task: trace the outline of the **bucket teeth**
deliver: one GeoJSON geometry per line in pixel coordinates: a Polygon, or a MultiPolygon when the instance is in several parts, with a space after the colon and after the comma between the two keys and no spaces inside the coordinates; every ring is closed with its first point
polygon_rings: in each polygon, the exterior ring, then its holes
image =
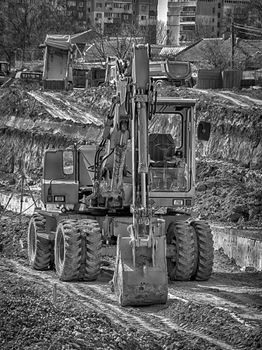
{"type": "Polygon", "coordinates": [[[117,256],[115,270],[113,281],[114,285],[114,290],[119,302],[123,306],[137,306],[166,303],[167,299],[168,289],[167,275],[165,255],[165,236],[163,236],[158,238],[157,247],[153,253],[155,254],[155,263],[153,267],[152,263],[152,259],[151,255],[153,247],[149,248],[145,247],[137,247],[133,248],[130,243],[130,237],[118,237],[117,256]],[[136,263],[134,265],[133,253],[132,249],[135,249],[135,259],[136,263]]]}

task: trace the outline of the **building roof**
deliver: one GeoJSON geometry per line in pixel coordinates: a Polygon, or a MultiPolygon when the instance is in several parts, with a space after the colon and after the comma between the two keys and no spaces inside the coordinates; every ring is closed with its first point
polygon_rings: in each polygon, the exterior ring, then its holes
{"type": "MultiPolygon", "coordinates": [[[[217,62],[218,67],[220,63],[221,58],[225,63],[229,64],[231,60],[231,54],[232,46],[231,39],[224,40],[223,38],[205,38],[201,40],[179,52],[174,56],[177,59],[184,61],[189,61],[192,63],[203,65],[203,67],[208,68],[211,63],[210,57],[214,63],[217,59],[217,62]],[[216,55],[221,57],[215,57],[216,55]]],[[[262,66],[262,40],[250,40],[238,39],[235,46],[235,60],[236,66],[246,69],[256,69],[262,66]]]]}
{"type": "Polygon", "coordinates": [[[91,29],[88,30],[80,33],[79,33],[71,35],[71,42],[74,44],[85,44],[89,42],[94,39],[96,35],[97,35],[95,31],[91,29]]]}
{"type": "Polygon", "coordinates": [[[51,35],[47,34],[46,37],[44,44],[47,46],[49,46],[64,50],[68,50],[72,48],[71,40],[70,35],[58,35],[60,34],[51,35]]]}
{"type": "Polygon", "coordinates": [[[171,56],[176,57],[179,53],[184,51],[187,47],[188,46],[180,46],[174,47],[176,46],[172,46],[168,47],[163,47],[161,51],[160,52],[160,56],[171,56]]]}
{"type": "Polygon", "coordinates": [[[184,52],[185,52],[198,44],[201,40],[199,40],[187,45],[177,46],[164,46],[160,52],[160,56],[162,57],[171,58],[175,58],[180,54],[184,52]]]}

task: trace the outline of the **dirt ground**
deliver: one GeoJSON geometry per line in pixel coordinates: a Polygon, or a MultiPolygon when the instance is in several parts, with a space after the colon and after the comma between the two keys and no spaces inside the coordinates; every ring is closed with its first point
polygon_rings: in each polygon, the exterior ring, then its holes
{"type": "Polygon", "coordinates": [[[59,281],[54,271],[34,271],[28,266],[26,237],[29,218],[8,212],[2,213],[0,224],[0,277],[1,281],[0,292],[0,349],[133,349],[163,349],[167,350],[186,349],[262,349],[262,273],[244,272],[220,250],[215,252],[215,262],[211,279],[206,282],[169,282],[169,296],[167,305],[157,305],[146,307],[120,307],[111,291],[109,282],[112,278],[113,266],[102,266],[98,281],[90,283],[77,282],[69,283],[59,281]]]}
{"type": "Polygon", "coordinates": [[[261,170],[252,170],[236,163],[219,160],[203,159],[197,161],[197,179],[195,205],[193,209],[195,213],[205,220],[216,222],[230,223],[239,227],[261,227],[262,221],[262,175],[261,170]]]}

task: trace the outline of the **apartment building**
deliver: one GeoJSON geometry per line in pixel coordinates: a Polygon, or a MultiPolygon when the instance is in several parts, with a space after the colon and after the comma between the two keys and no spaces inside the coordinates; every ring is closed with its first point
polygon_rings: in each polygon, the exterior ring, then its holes
{"type": "Polygon", "coordinates": [[[195,22],[196,8],[197,0],[168,0],[167,27],[167,45],[178,45],[183,42],[191,42],[195,40],[195,22]]]}
{"type": "MultiPolygon", "coordinates": [[[[146,36],[146,41],[150,43],[156,43],[156,36],[157,14],[158,0],[47,0],[55,6],[60,6],[66,10],[66,13],[70,20],[79,27],[79,30],[85,30],[94,27],[98,28],[105,34],[115,36],[119,31],[120,27],[124,24],[128,26],[133,26],[138,33],[141,29],[141,35],[146,36]]],[[[8,6],[8,3],[13,2],[19,4],[41,2],[40,0],[0,0],[1,6],[8,6]]]]}
{"type": "Polygon", "coordinates": [[[158,0],[133,0],[133,13],[134,17],[133,24],[137,26],[141,29],[141,33],[143,33],[146,37],[146,41],[149,43],[156,43],[157,11],[158,4],[158,0]]]}
{"type": "Polygon", "coordinates": [[[88,23],[87,11],[87,7],[88,1],[82,0],[67,0],[66,2],[66,6],[67,16],[71,18],[80,28],[86,28],[86,27],[88,23]]]}
{"type": "Polygon", "coordinates": [[[128,25],[132,23],[133,13],[132,0],[123,0],[119,1],[111,0],[91,0],[90,14],[89,15],[92,26],[99,28],[103,33],[111,35],[115,35],[119,29],[120,25],[124,23],[128,25]]]}
{"type": "Polygon", "coordinates": [[[144,34],[149,43],[155,43],[156,41],[157,8],[158,4],[158,0],[91,0],[91,4],[89,16],[91,24],[95,27],[99,27],[104,34],[112,35],[116,35],[123,24],[125,24],[141,30],[141,34],[144,34]]]}
{"type": "Polygon", "coordinates": [[[247,6],[250,2],[250,0],[197,0],[196,19],[196,26],[197,36],[202,37],[221,37],[227,33],[230,32],[230,28],[232,23],[232,18],[234,18],[234,21],[241,24],[243,20],[247,18],[247,6]]]}

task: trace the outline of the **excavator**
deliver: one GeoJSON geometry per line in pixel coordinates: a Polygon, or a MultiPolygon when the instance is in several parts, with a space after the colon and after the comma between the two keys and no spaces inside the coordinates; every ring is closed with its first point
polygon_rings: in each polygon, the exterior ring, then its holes
{"type": "Polygon", "coordinates": [[[43,161],[42,196],[43,207],[36,209],[30,221],[28,231],[28,256],[31,267],[38,270],[46,270],[54,267],[59,279],[63,281],[94,281],[99,277],[102,257],[115,257],[114,275],[112,281],[114,293],[121,306],[130,306],[160,304],[166,303],[168,298],[168,280],[173,281],[207,280],[211,276],[214,255],[212,234],[208,223],[191,217],[190,208],[193,204],[195,189],[195,142],[196,132],[199,140],[208,140],[211,126],[206,122],[199,122],[198,129],[195,128],[195,100],[158,96],[149,75],[149,48],[146,44],[133,46],[132,58],[125,69],[119,65],[116,93],[112,100],[112,105],[106,119],[102,137],[98,145],[74,145],[68,149],[46,150],[43,161]]]}

